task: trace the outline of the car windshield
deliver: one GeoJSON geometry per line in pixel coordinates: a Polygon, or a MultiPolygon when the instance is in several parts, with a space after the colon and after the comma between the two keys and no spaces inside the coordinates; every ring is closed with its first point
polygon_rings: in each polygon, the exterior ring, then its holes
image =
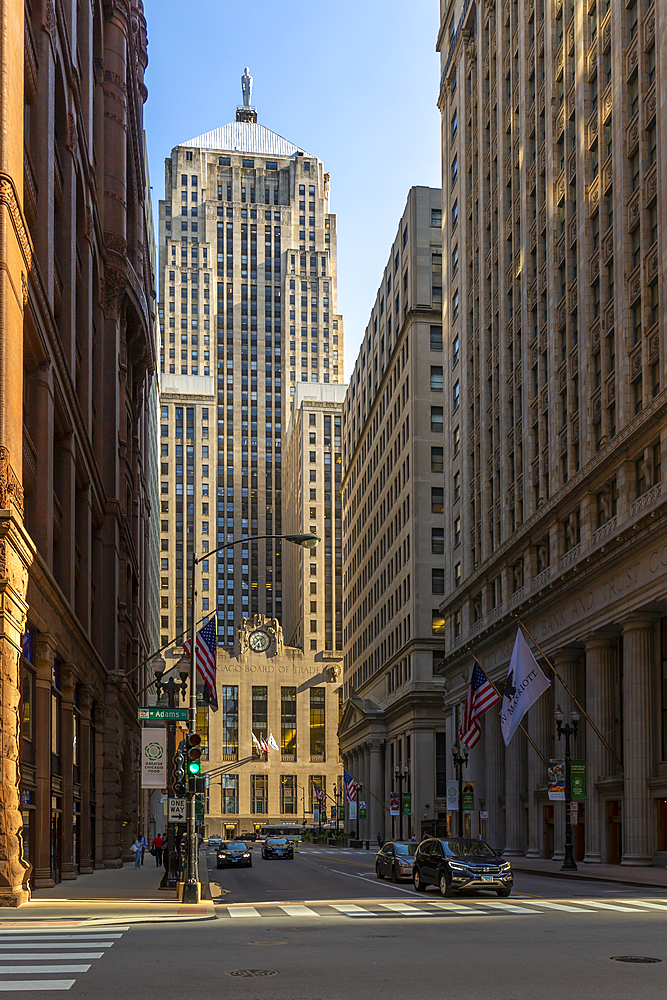
{"type": "Polygon", "coordinates": [[[247,845],[242,842],[232,842],[228,844],[222,844],[220,848],[232,851],[243,851],[247,850],[247,845]]]}
{"type": "Polygon", "coordinates": [[[276,846],[286,845],[287,843],[286,838],[271,838],[266,841],[267,845],[276,846]]]}
{"type": "Polygon", "coordinates": [[[495,854],[489,846],[484,841],[460,840],[448,840],[442,842],[446,856],[455,857],[473,857],[494,858],[495,854]]]}
{"type": "Polygon", "coordinates": [[[395,854],[401,856],[408,856],[413,857],[415,854],[418,846],[415,842],[410,844],[395,844],[394,846],[395,854]]]}

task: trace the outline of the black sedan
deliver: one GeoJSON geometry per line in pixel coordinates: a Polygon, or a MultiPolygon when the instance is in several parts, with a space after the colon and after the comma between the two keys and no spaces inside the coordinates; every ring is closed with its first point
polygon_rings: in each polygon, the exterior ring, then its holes
{"type": "Polygon", "coordinates": [[[217,853],[217,868],[230,867],[252,867],[252,857],[248,846],[245,842],[239,841],[234,842],[223,842],[218,846],[217,853]]]}
{"type": "Polygon", "coordinates": [[[418,845],[412,842],[388,842],[380,849],[376,855],[375,871],[378,879],[390,877],[394,883],[404,880],[412,880],[414,856],[418,845]]]}
{"type": "Polygon", "coordinates": [[[414,858],[413,871],[413,883],[416,891],[423,892],[430,885],[438,886],[442,895],[448,897],[456,891],[486,889],[495,890],[498,896],[505,897],[510,895],[513,885],[512,865],[505,861],[486,843],[478,840],[454,838],[427,838],[419,846],[414,858]]]}
{"type": "Polygon", "coordinates": [[[267,838],[262,847],[262,859],[279,858],[294,859],[294,849],[293,842],[283,838],[267,838]]]}

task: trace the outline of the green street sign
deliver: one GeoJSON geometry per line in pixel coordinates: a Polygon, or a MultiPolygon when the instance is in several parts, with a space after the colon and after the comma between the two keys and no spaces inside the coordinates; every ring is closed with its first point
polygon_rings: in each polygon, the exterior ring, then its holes
{"type": "Polygon", "coordinates": [[[571,801],[584,801],[586,798],[586,759],[573,759],[570,766],[571,784],[571,801]]]}
{"type": "Polygon", "coordinates": [[[169,721],[188,721],[190,711],[186,708],[168,709],[149,707],[151,708],[138,708],[138,721],[152,721],[156,720],[169,721]]]}

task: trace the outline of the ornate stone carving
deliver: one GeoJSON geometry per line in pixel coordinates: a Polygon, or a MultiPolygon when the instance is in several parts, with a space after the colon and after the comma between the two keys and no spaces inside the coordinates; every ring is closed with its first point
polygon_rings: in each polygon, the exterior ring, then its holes
{"type": "Polygon", "coordinates": [[[50,33],[52,33],[56,27],[57,23],[57,18],[54,0],[45,0],[44,9],[44,16],[43,27],[50,33]]]}
{"type": "Polygon", "coordinates": [[[3,509],[8,509],[10,502],[14,504],[22,518],[24,507],[24,493],[23,488],[19,480],[11,466],[9,459],[9,450],[4,446],[0,446],[0,507],[3,509]]]}
{"type": "Polygon", "coordinates": [[[325,666],[325,671],[328,675],[329,681],[334,682],[341,676],[342,669],[339,663],[330,663],[325,666]]]}

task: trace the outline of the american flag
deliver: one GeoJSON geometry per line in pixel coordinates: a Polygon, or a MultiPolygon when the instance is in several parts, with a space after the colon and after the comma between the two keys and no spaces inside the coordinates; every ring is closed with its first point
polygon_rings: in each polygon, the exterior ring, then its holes
{"type": "Polygon", "coordinates": [[[317,784],[313,782],[313,788],[317,797],[319,805],[322,810],[326,810],[326,794],[324,790],[320,788],[317,784]]]}
{"type": "Polygon", "coordinates": [[[356,800],[357,793],[362,787],[344,768],[344,781],[346,789],[347,802],[352,802],[356,800]]]}
{"type": "MultiPolygon", "coordinates": [[[[213,711],[218,711],[218,704],[216,688],[216,667],[217,637],[216,614],[197,632],[196,647],[196,668],[203,681],[203,699],[213,711]]],[[[190,656],[191,644],[189,639],[182,644],[187,655],[190,656]]]]}
{"type": "Polygon", "coordinates": [[[461,741],[472,749],[481,737],[481,728],[478,720],[488,709],[501,700],[499,695],[489,681],[476,659],[475,659],[461,726],[461,741]]]}

